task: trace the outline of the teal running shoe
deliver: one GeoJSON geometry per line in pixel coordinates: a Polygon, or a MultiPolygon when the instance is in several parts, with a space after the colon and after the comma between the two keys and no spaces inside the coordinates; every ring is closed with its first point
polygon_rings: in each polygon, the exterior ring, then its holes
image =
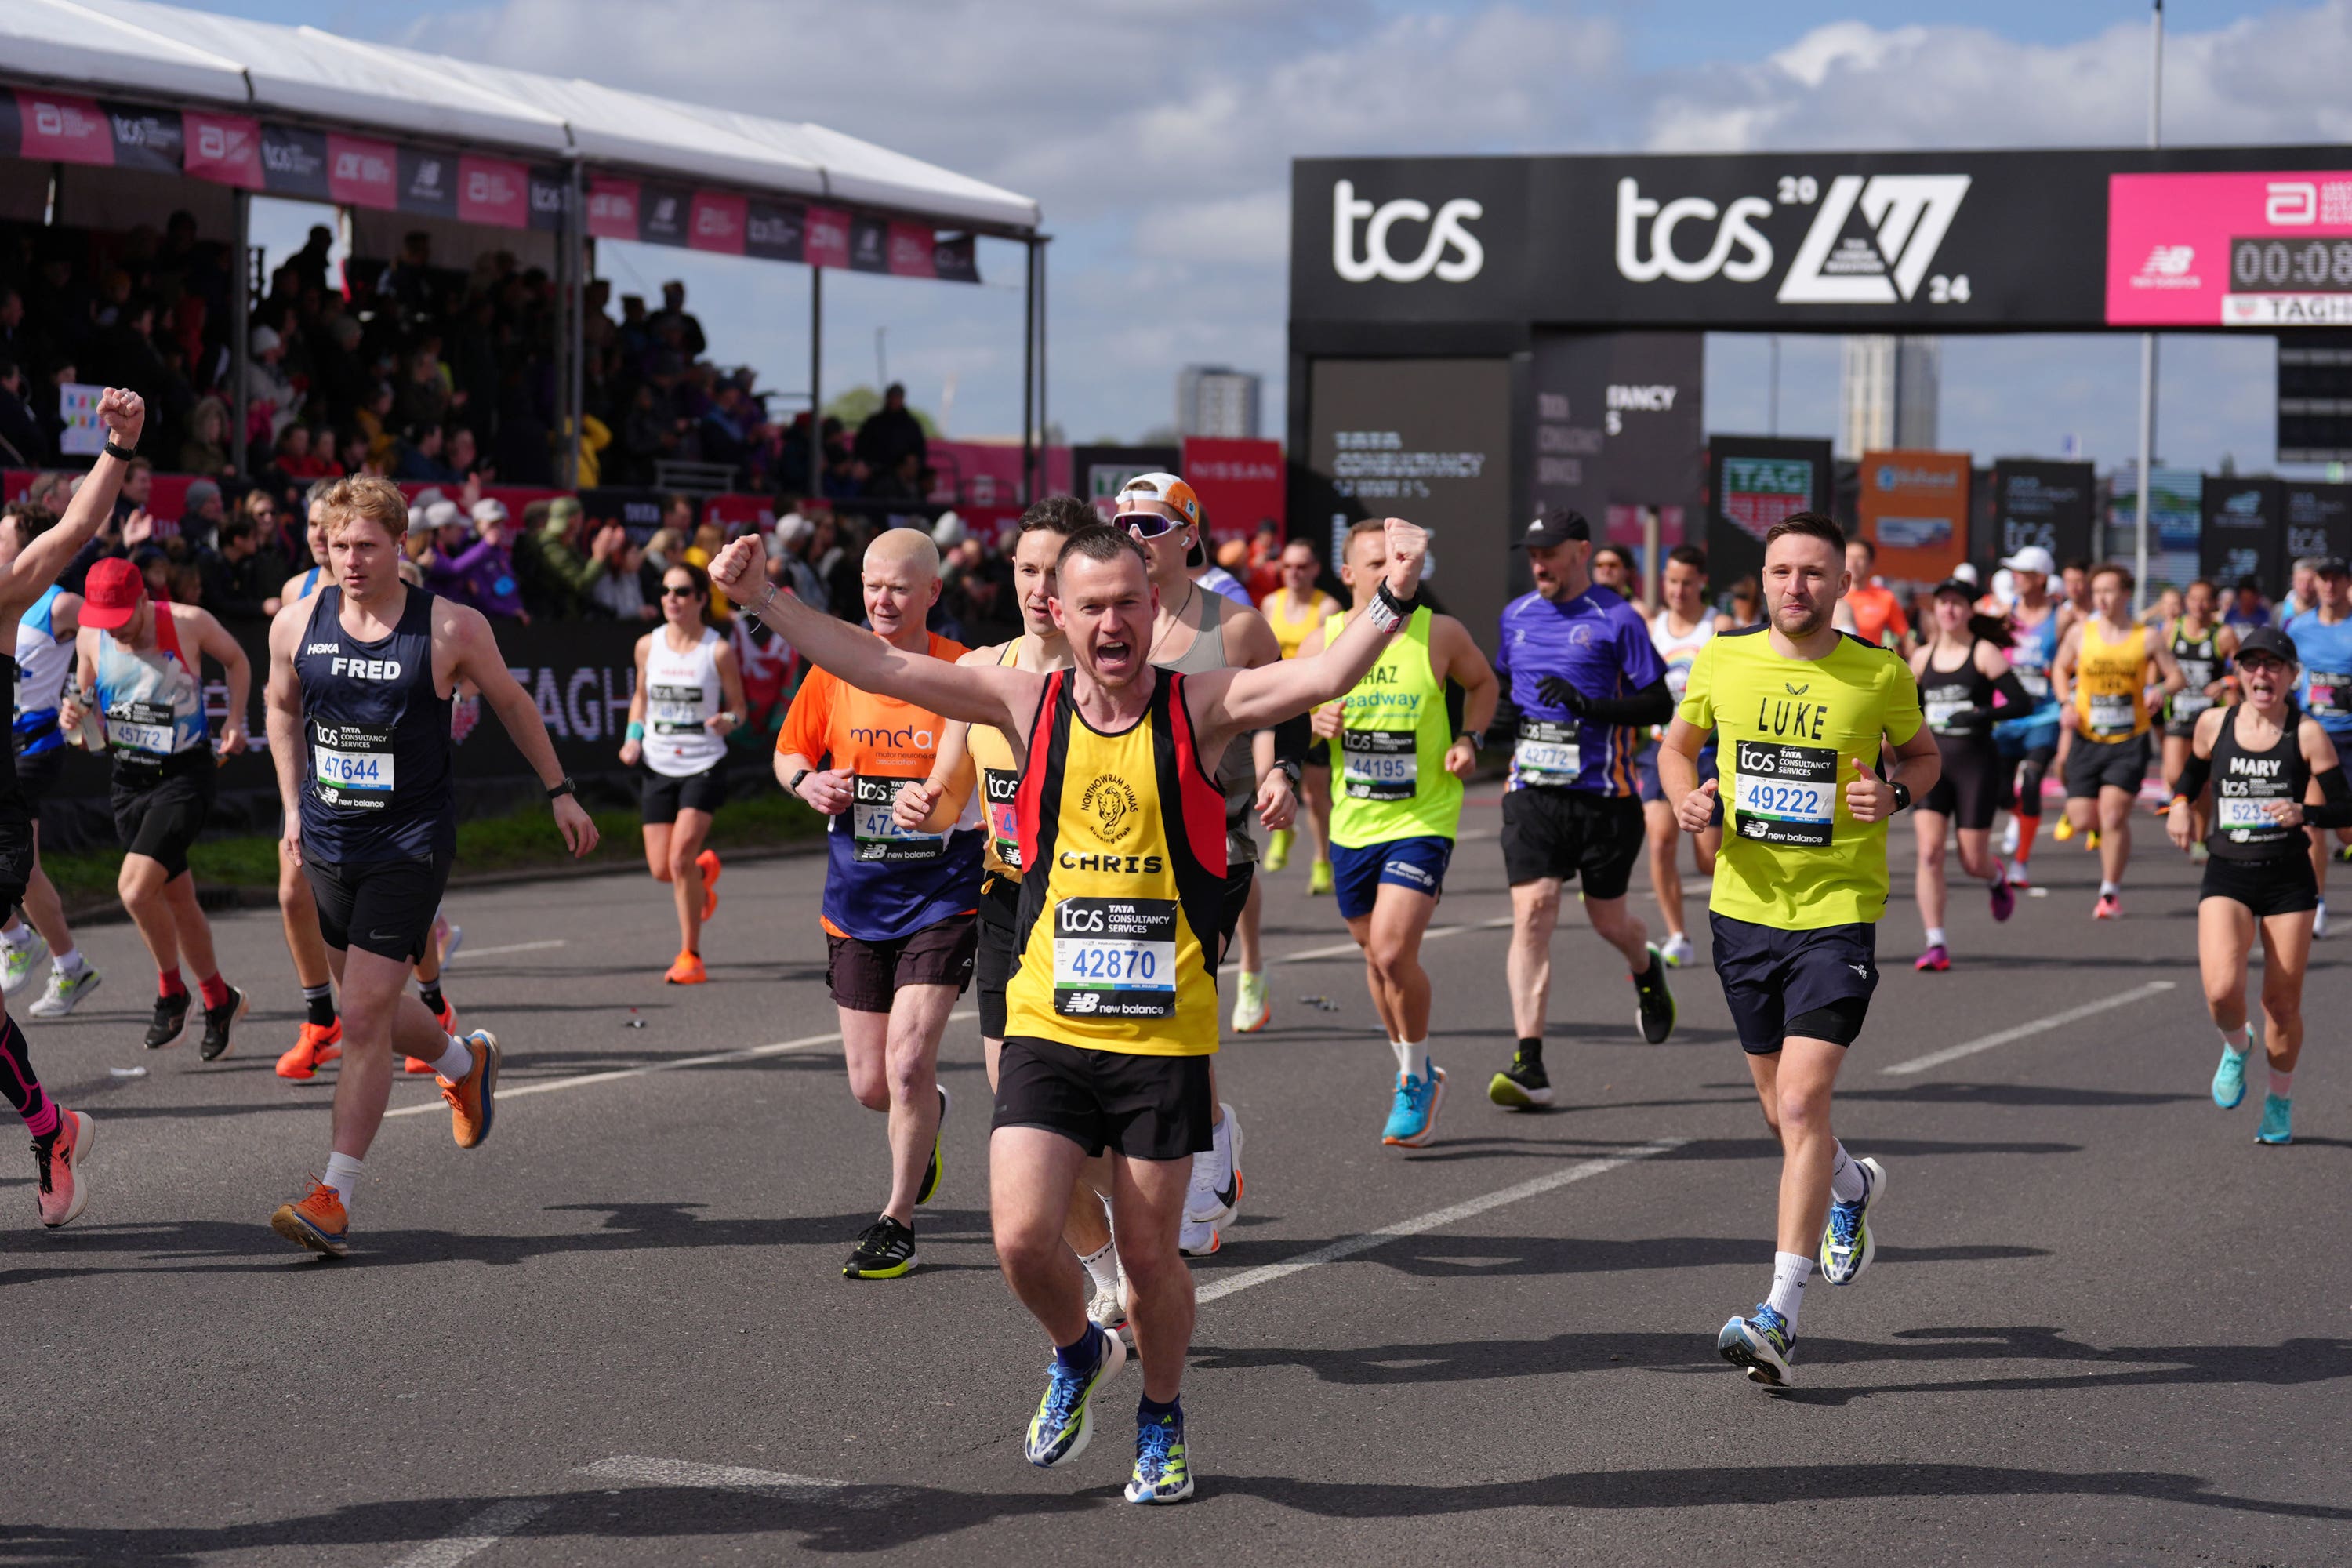
{"type": "Polygon", "coordinates": [[[1817,1259],[1823,1277],[1830,1284],[1841,1286],[1853,1283],[1874,1258],[1874,1241],[1869,1222],[1870,1210],[1885,1194],[1888,1177],[1874,1156],[1857,1161],[1866,1185],[1862,1198],[1852,1202],[1834,1202],[1831,1207],[1817,1259]]]}
{"type": "Polygon", "coordinates": [[[1049,1365],[1048,1385],[1027,1431],[1024,1451],[1029,1463],[1041,1468],[1053,1468],[1073,1461],[1086,1449],[1091,1436],[1091,1397],[1115,1377],[1126,1360],[1126,1347],[1116,1334],[1101,1334],[1103,1348],[1094,1372],[1084,1375],[1071,1373],[1056,1356],[1049,1365]]]}
{"type": "Polygon", "coordinates": [[[2291,1100],[2269,1093],[2265,1098],[2262,1120],[2255,1137],[2258,1142],[2270,1145],[2286,1145],[2293,1142],[2291,1100]]]}
{"type": "Polygon", "coordinates": [[[2245,1068],[2250,1053],[2240,1053],[2224,1046],[2211,1085],[2211,1097],[2216,1106],[2223,1110],[2235,1109],[2245,1096],[2245,1068]]]}
{"type": "Polygon", "coordinates": [[[1431,1141],[1444,1096],[1446,1079],[1444,1072],[1430,1062],[1425,1074],[1418,1077],[1399,1073],[1392,1107],[1381,1141],[1388,1146],[1423,1147],[1431,1141]]]}
{"type": "Polygon", "coordinates": [[[1727,1363],[1744,1368],[1750,1380],[1769,1386],[1786,1386],[1794,1381],[1790,1361],[1793,1353],[1793,1335],[1784,1317],[1767,1304],[1759,1304],[1752,1318],[1731,1317],[1718,1335],[1717,1351],[1727,1363]]]}
{"type": "Polygon", "coordinates": [[[1632,977],[1637,992],[1637,1025],[1645,1043],[1652,1045],[1662,1044],[1670,1037],[1676,1019],[1675,1005],[1666,982],[1668,968],[1662,952],[1654,943],[1647,946],[1650,962],[1648,973],[1632,977]]]}
{"type": "Polygon", "coordinates": [[[1124,1495],[1129,1502],[1140,1505],[1177,1503],[1192,1497],[1195,1484],[1187,1461],[1183,1417],[1180,1407],[1160,1420],[1139,1415],[1136,1460],[1124,1495]]]}

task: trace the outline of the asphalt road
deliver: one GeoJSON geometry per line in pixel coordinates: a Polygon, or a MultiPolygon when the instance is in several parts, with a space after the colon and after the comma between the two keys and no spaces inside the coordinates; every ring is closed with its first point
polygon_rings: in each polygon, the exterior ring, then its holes
{"type": "Polygon", "coordinates": [[[0,1563],[509,1565],[766,1561],[884,1551],[932,1563],[1419,1561],[2323,1563],[2347,1555],[2352,1493],[2342,1462],[2352,1281],[2340,1203],[2352,1165],[2352,1089],[2329,1024],[2352,1007],[2338,942],[2320,945],[2292,1149],[2252,1144],[2260,1090],[2225,1115],[2205,1096],[2216,1046],[2198,997],[2191,872],[2147,829],[2123,922],[2094,925],[2091,858],[2046,839],[2036,866],[2051,889],[1996,928],[1976,895],[1955,898],[1953,971],[1913,974],[1916,917],[1899,900],[1885,928],[1886,980],[1840,1088],[1838,1131],[1892,1173],[1875,1267],[1852,1289],[1810,1289],[1793,1391],[1766,1394],[1715,1358],[1713,1332],[1768,1283],[1776,1163],[1709,970],[1684,970],[1674,1039],[1639,1045],[1630,984],[1571,910],[1559,938],[1549,1057],[1563,1108],[1538,1118],[1496,1111],[1482,1085],[1509,1052],[1493,798],[1474,802],[1433,945],[1438,1062],[1454,1075],[1436,1143],[1411,1153],[1378,1142],[1392,1068],[1336,916],[1294,869],[1273,880],[1266,936],[1276,968],[1274,1027],[1227,1047],[1220,1072],[1246,1130],[1247,1205],[1223,1253],[1195,1268],[1203,1300],[1186,1401],[1201,1495],[1185,1508],[1138,1510],[1120,1502],[1136,1377],[1112,1385],[1094,1448],[1069,1470],[1035,1472],[1019,1456],[1046,1352],[995,1272],[985,1225],[985,1081],[969,1015],[950,1026],[947,1182],[919,1226],[923,1268],[897,1283],[846,1283],[838,1268],[885,1187],[881,1123],[845,1093],[814,918],[821,861],[731,868],[698,992],[661,986],[674,939],[667,892],[641,876],[473,892],[453,905],[467,941],[446,982],[466,1022],[499,1031],[509,1063],[495,1137],[459,1152],[429,1080],[404,1080],[354,1206],[355,1256],[336,1265],[291,1251],[265,1221],[326,1157],[328,1080],[289,1086],[270,1072],[298,1011],[274,917],[237,913],[216,924],[229,975],[260,998],[231,1059],[141,1049],[148,980],[128,926],[87,933],[108,983],[79,1017],[31,1030],[37,1064],[59,1099],[98,1119],[89,1210],[56,1236],[32,1223],[28,1159],[0,1161],[18,1223],[0,1236],[11,1470],[0,1563]]]}

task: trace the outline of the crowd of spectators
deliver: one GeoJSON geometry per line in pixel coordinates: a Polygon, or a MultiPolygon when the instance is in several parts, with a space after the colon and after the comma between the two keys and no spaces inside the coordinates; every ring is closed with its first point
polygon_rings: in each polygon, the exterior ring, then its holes
{"type": "MultiPolygon", "coordinates": [[[[469,478],[522,487],[553,486],[570,438],[559,414],[556,342],[561,301],[549,273],[505,250],[484,251],[467,266],[446,265],[425,231],[411,232],[388,263],[351,258],[332,279],[331,231],[320,226],[253,302],[246,364],[247,472],[234,464],[231,268],[224,243],[201,237],[194,216],[181,210],[163,226],[115,234],[0,223],[0,464],[26,468],[79,462],[60,449],[62,386],[120,384],[141,393],[152,410],[142,452],[162,470],[205,475],[238,494],[250,483],[269,486],[283,503],[312,479],[366,471],[413,482],[461,486],[469,478]]],[[[664,460],[713,464],[734,471],[733,490],[838,500],[919,502],[930,487],[927,432],[897,384],[854,432],[826,417],[820,471],[812,478],[808,410],[772,418],[751,368],[721,368],[679,282],[665,283],[657,309],[636,294],[621,297],[617,319],[608,280],[585,287],[581,485],[653,486],[664,460]]]]}

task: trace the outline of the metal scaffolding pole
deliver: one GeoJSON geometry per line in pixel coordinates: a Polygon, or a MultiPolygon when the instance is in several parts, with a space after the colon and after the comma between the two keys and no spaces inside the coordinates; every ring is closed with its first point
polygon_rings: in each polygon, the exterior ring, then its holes
{"type": "Polygon", "coordinates": [[[1025,508],[1036,500],[1035,455],[1033,440],[1034,420],[1036,411],[1038,291],[1039,259],[1037,243],[1033,236],[1024,241],[1024,297],[1022,438],[1022,506],[1025,508]]]}
{"type": "Polygon", "coordinates": [[[584,288],[585,238],[582,163],[575,159],[571,165],[564,216],[558,230],[562,250],[562,289],[565,302],[562,400],[567,404],[562,426],[566,433],[565,483],[573,489],[580,487],[584,430],[584,288]]]}
{"type": "Polygon", "coordinates": [[[822,429],[823,421],[821,384],[822,340],[822,267],[810,265],[811,277],[809,395],[811,405],[811,423],[807,500],[823,499],[824,446],[822,429]]]}
{"type": "MultiPolygon", "coordinates": [[[[2138,442],[2138,466],[2135,535],[2135,611],[2146,608],[2148,569],[2149,524],[2157,402],[2158,343],[2154,332],[2141,334],[2141,379],[2138,442]]],[[[2150,149],[2160,146],[2160,118],[2163,19],[2162,0],[2153,0],[2147,133],[2150,149]]]]}
{"type": "Polygon", "coordinates": [[[250,334],[250,194],[241,187],[232,191],[232,271],[229,332],[232,432],[230,455],[239,478],[249,474],[247,443],[248,402],[247,380],[250,334]]]}
{"type": "Polygon", "coordinates": [[[1047,329],[1048,314],[1046,296],[1048,246],[1051,237],[1041,237],[1037,244],[1037,299],[1036,320],[1037,387],[1036,401],[1040,464],[1046,484],[1050,484],[1050,423],[1048,418],[1047,375],[1049,358],[1047,351],[1047,329]]]}

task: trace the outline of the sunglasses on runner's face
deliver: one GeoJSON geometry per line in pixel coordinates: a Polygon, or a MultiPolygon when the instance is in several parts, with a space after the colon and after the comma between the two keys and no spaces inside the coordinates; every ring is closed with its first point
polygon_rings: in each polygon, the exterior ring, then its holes
{"type": "Polygon", "coordinates": [[[2242,656],[2236,660],[2242,671],[2265,668],[2284,670],[2289,668],[2286,661],[2258,652],[2242,656]]]}
{"type": "Polygon", "coordinates": [[[698,590],[690,584],[685,585],[664,584],[661,591],[664,597],[692,598],[698,596],[698,590]]]}
{"type": "Polygon", "coordinates": [[[1182,526],[1181,521],[1153,511],[1139,510],[1118,514],[1118,521],[1130,529],[1139,539],[1158,538],[1182,526]]]}

